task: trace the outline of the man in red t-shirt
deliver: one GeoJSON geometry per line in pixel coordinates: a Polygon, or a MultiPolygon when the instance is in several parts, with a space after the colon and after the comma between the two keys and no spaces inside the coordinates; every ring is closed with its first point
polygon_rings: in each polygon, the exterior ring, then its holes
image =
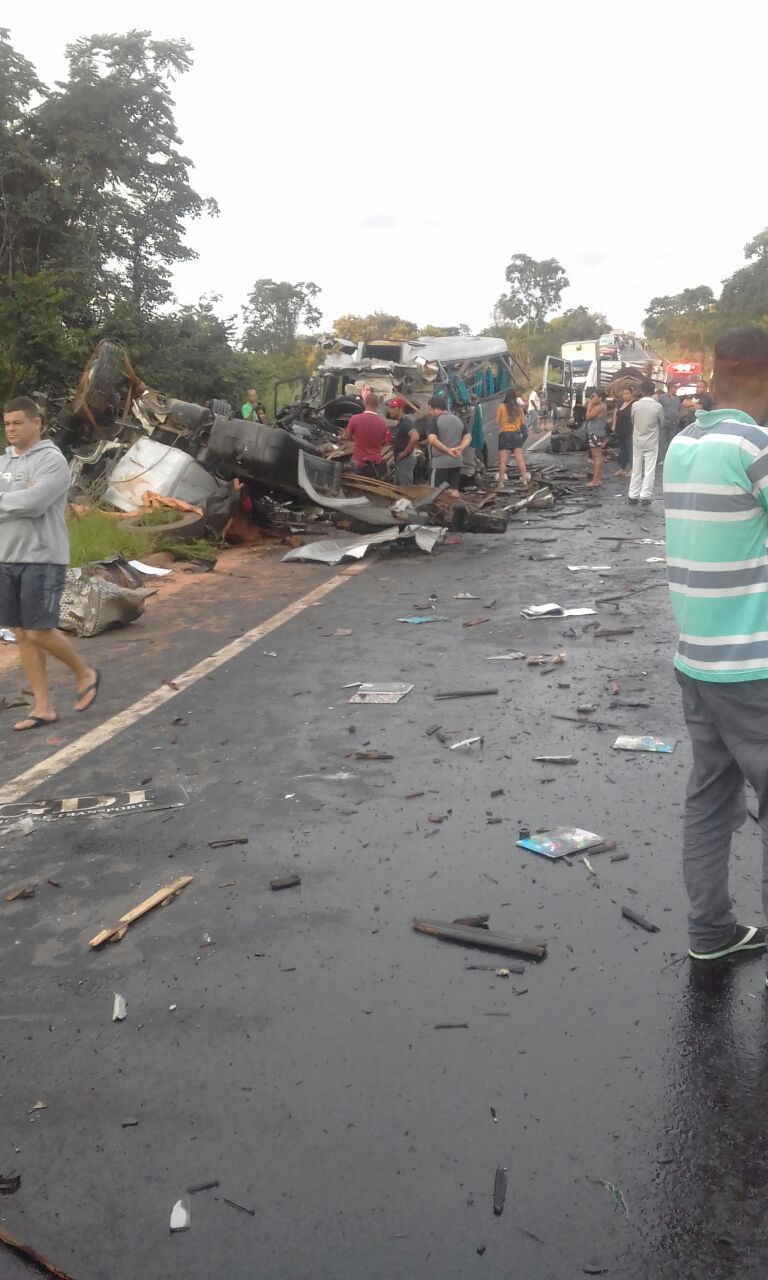
{"type": "Polygon", "coordinates": [[[386,474],[386,466],[383,460],[381,450],[384,445],[391,442],[391,435],[386,421],[379,413],[379,397],[372,393],[367,393],[364,399],[364,412],[354,416],[349,420],[345,433],[345,438],[353,442],[352,463],[358,473],[384,478],[386,474]]]}

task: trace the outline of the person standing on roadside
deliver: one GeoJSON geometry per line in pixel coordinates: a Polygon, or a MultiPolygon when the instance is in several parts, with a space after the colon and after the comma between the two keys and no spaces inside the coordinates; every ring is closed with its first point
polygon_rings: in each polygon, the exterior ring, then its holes
{"type": "Polygon", "coordinates": [[[631,411],[634,398],[634,393],[631,387],[626,386],[622,390],[614,408],[611,431],[615,434],[618,446],[618,456],[619,468],[615,474],[622,477],[628,477],[630,473],[630,464],[632,460],[632,426],[631,411]]]}
{"type": "Polygon", "coordinates": [[[695,422],[681,430],[670,445],[664,470],[668,576],[672,607],[681,633],[674,662],[693,753],[693,766],[686,793],[683,839],[683,872],[689,903],[690,958],[701,963],[766,949],[766,928],[738,924],[728,889],[732,832],[746,820],[745,779],[756,791],[763,846],[762,901],[768,916],[768,580],[768,360],[768,329],[749,325],[724,335],[715,345],[713,390],[718,409],[697,411],[695,422]]]}
{"type": "Polygon", "coordinates": [[[383,460],[382,449],[392,438],[386,421],[379,412],[379,397],[372,392],[368,392],[363,399],[364,412],[351,417],[345,431],[345,439],[353,442],[352,460],[355,470],[360,474],[382,479],[386,477],[386,465],[383,460]]]}
{"type": "Polygon", "coordinates": [[[20,659],[34,699],[30,713],[14,724],[14,731],[26,731],[55,723],[58,719],[48,687],[46,661],[48,655],[66,665],[75,679],[75,711],[85,712],[97,698],[99,672],[83,663],[68,639],[57,629],[60,603],[69,557],[69,543],[65,520],[66,499],[69,486],[69,469],[62,453],[50,440],[41,439],[42,423],[38,406],[29,398],[21,396],[7,401],[4,407],[4,427],[8,447],[0,459],[0,626],[14,631],[20,659]]]}
{"type": "Polygon", "coordinates": [[[392,442],[395,484],[400,485],[413,485],[414,480],[415,455],[413,451],[421,438],[413,417],[404,412],[408,406],[406,400],[400,396],[395,396],[388,399],[385,403],[389,420],[396,424],[392,434],[392,442]]]}
{"type": "Polygon", "coordinates": [[[644,379],[640,385],[641,396],[633,403],[631,411],[633,430],[633,463],[628,498],[629,504],[648,506],[652,499],[661,432],[663,428],[663,409],[654,396],[656,387],[651,379],[644,379]]]}
{"type": "Polygon", "coordinates": [[[659,394],[658,401],[662,408],[663,414],[663,432],[661,441],[663,448],[661,455],[663,459],[678,428],[680,413],[680,400],[676,393],[676,384],[669,384],[667,390],[659,394]]]}
{"type": "Polygon", "coordinates": [[[593,474],[591,480],[587,481],[586,487],[599,487],[602,483],[603,452],[607,439],[607,392],[600,387],[592,393],[588,402],[586,412],[586,425],[589,453],[593,466],[593,474]]]}
{"type": "Polygon", "coordinates": [[[526,424],[528,431],[531,432],[538,430],[539,418],[541,411],[541,401],[536,388],[533,388],[528,396],[526,424]]]}
{"type": "Polygon", "coordinates": [[[513,453],[522,485],[527,486],[530,480],[522,450],[525,441],[523,408],[514,390],[508,390],[496,413],[496,423],[498,430],[498,492],[503,492],[506,483],[509,452],[513,453]]]}
{"type": "Polygon", "coordinates": [[[432,420],[431,429],[427,435],[427,442],[430,447],[430,477],[433,488],[443,483],[448,483],[449,487],[445,496],[459,497],[459,486],[462,470],[462,453],[471,441],[471,433],[467,432],[460,418],[448,412],[446,399],[440,395],[429,398],[428,407],[432,420]]]}

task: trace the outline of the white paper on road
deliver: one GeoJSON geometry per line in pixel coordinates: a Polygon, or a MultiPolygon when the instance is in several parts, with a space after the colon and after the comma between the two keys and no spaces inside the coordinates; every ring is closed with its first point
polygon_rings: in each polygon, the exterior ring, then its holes
{"type": "Polygon", "coordinates": [[[607,572],[612,571],[612,567],[608,565],[567,565],[568,569],[571,571],[584,571],[607,572]]]}
{"type": "Polygon", "coordinates": [[[564,609],[555,602],[541,605],[532,605],[521,611],[522,616],[530,620],[548,617],[566,617],[585,616],[595,614],[596,610],[590,607],[579,607],[564,609]]]}

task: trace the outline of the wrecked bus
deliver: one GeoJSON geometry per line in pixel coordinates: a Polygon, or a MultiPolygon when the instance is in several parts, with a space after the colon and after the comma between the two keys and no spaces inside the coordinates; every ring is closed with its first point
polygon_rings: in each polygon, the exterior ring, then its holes
{"type": "Polygon", "coordinates": [[[301,434],[302,424],[338,429],[361,410],[362,398],[368,388],[384,399],[397,394],[425,411],[430,396],[444,395],[452,412],[459,414],[472,432],[478,410],[483,417],[485,460],[493,466],[498,456],[496,413],[506,391],[529,383],[528,374],[502,339],[467,335],[454,337],[418,338],[406,340],[375,339],[356,343],[338,338],[324,339],[320,345],[325,354],[324,362],[310,379],[299,401],[279,416],[291,430],[301,434]]]}

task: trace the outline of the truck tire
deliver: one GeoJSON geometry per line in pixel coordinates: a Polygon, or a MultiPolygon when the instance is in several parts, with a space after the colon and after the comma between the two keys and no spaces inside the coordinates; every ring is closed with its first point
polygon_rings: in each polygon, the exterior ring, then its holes
{"type": "Polygon", "coordinates": [[[121,527],[128,532],[146,532],[150,530],[157,539],[163,541],[174,541],[185,542],[205,537],[205,518],[191,511],[180,516],[178,520],[164,524],[148,526],[144,522],[144,517],[140,515],[121,521],[121,527]]]}

